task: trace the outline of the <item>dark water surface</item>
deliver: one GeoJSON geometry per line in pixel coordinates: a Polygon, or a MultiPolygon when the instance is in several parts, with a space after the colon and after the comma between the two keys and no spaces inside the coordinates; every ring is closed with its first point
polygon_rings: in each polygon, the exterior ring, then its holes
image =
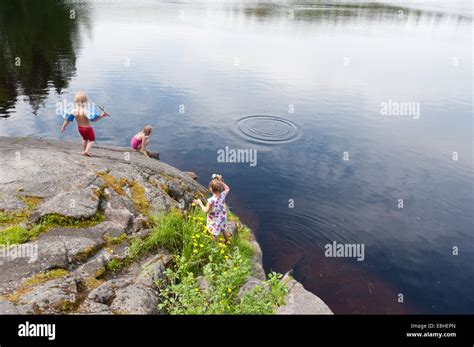
{"type": "Polygon", "coordinates": [[[1,0],[0,13],[0,135],[22,136],[31,135],[74,140],[80,139],[73,126],[64,134],[58,133],[62,120],[56,113],[56,102],[71,101],[76,91],[83,88],[94,102],[105,104],[113,117],[95,125],[99,144],[129,146],[130,137],[145,124],[155,125],[151,149],[161,151],[161,159],[182,169],[196,171],[204,185],[212,172],[221,172],[233,189],[227,203],[255,230],[263,249],[266,270],[287,271],[290,267],[307,288],[321,296],[336,313],[474,313],[473,181],[472,64],[471,1],[417,1],[370,4],[352,1],[337,6],[327,1],[308,3],[169,3],[157,1],[82,2],[26,1],[1,0]],[[365,244],[365,260],[325,257],[324,246],[331,242],[365,244]],[[257,150],[257,163],[218,163],[217,150],[226,148],[257,150]],[[388,101],[419,104],[407,116],[385,115],[380,104],[388,101]],[[15,66],[16,56],[21,58],[21,66],[15,66]],[[458,247],[460,255],[453,255],[453,247],[458,247]],[[399,199],[403,199],[403,208],[398,208],[399,199]],[[397,302],[402,293],[405,303],[397,302]]]}

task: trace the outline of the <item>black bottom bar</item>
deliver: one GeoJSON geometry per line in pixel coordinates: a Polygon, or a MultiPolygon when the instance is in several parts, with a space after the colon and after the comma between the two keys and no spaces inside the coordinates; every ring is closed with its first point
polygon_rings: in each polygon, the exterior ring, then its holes
{"type": "Polygon", "coordinates": [[[365,344],[419,345],[472,346],[474,341],[474,331],[473,316],[428,316],[424,315],[392,316],[369,315],[365,316],[216,316],[86,316],[72,315],[70,316],[0,316],[0,346],[19,344],[70,344],[126,344],[135,345],[151,343],[156,344],[269,344],[344,344],[348,345],[365,344]],[[52,327],[42,324],[54,324],[54,337],[52,327]]]}

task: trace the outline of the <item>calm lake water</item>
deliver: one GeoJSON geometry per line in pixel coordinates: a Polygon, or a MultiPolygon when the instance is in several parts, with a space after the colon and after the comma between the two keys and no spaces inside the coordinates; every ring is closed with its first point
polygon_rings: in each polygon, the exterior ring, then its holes
{"type": "Polygon", "coordinates": [[[79,141],[77,130],[71,126],[65,134],[58,132],[63,119],[56,114],[56,103],[71,100],[77,90],[84,89],[94,102],[105,105],[113,117],[95,124],[99,144],[129,146],[130,137],[147,123],[156,127],[150,149],[160,151],[162,160],[184,170],[195,171],[204,185],[213,172],[222,173],[232,189],[227,203],[254,229],[263,248],[265,269],[285,272],[293,268],[294,274],[307,288],[322,297],[336,313],[474,313],[473,181],[472,50],[472,5],[470,1],[420,1],[367,3],[352,1],[337,5],[329,1],[268,3],[124,1],[70,2],[1,0],[0,5],[0,135],[21,136],[33,135],[79,141]],[[365,259],[325,257],[325,245],[331,242],[364,244],[365,259]],[[225,148],[257,150],[257,164],[217,162],[217,150],[225,148]],[[397,113],[398,106],[406,107],[404,116],[397,113]]]}

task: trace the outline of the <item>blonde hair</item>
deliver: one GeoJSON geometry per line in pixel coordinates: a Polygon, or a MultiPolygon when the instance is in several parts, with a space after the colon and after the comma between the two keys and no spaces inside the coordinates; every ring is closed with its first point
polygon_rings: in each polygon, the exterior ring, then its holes
{"type": "Polygon", "coordinates": [[[219,179],[213,179],[210,181],[209,188],[213,193],[221,193],[224,189],[224,187],[222,183],[219,179]]]}
{"type": "Polygon", "coordinates": [[[75,104],[83,106],[82,105],[88,102],[88,98],[84,92],[85,91],[78,91],[75,96],[75,104]]]}
{"type": "Polygon", "coordinates": [[[152,132],[153,128],[152,126],[148,125],[144,127],[143,132],[145,135],[149,135],[152,132]]]}

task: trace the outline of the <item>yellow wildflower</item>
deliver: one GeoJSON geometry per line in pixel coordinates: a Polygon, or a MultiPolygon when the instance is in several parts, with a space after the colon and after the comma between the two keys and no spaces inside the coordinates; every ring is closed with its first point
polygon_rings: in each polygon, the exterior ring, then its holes
{"type": "Polygon", "coordinates": [[[194,248],[193,253],[197,253],[198,252],[196,248],[195,250],[194,248]]]}
{"type": "Polygon", "coordinates": [[[230,288],[228,288],[228,292],[231,293],[232,291],[232,289],[230,288]]]}

